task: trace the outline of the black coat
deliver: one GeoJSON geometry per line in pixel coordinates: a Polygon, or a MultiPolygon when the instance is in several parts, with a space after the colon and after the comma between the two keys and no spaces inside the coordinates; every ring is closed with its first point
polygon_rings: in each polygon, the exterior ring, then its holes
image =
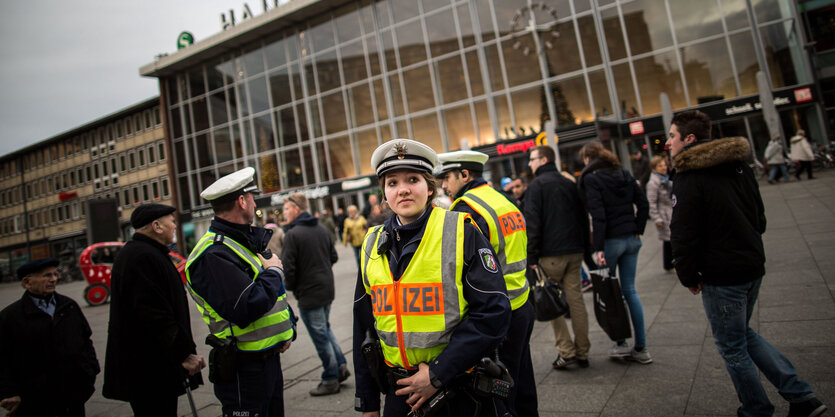
{"type": "Polygon", "coordinates": [[[738,137],[696,143],[674,157],[675,175],[673,186],[673,212],[671,222],[671,240],[675,268],[681,283],[687,287],[695,287],[700,283],[715,285],[731,285],[740,284],[758,279],[764,275],[765,254],[761,236],[766,230],[766,219],[757,181],[746,161],[750,156],[750,148],[747,139],[738,137]]]}
{"type": "Polygon", "coordinates": [[[318,219],[305,211],[285,227],[284,249],[281,257],[285,275],[285,286],[287,290],[292,291],[297,300],[300,309],[312,309],[325,306],[332,302],[335,296],[335,287],[332,266],[338,259],[333,241],[325,228],[318,224],[318,219]]]}
{"type": "Polygon", "coordinates": [[[642,154],[641,159],[632,161],[632,165],[634,177],[638,180],[642,189],[645,190],[649,180],[652,171],[649,163],[646,158],[642,154]]]}
{"type": "Polygon", "coordinates": [[[77,303],[70,298],[54,293],[56,307],[53,318],[38,308],[27,292],[21,299],[6,307],[0,314],[0,400],[18,395],[22,400],[14,416],[37,416],[52,415],[62,412],[67,406],[77,406],[87,401],[94,392],[95,378],[100,369],[91,338],[91,329],[77,303]]]}
{"type": "Polygon", "coordinates": [[[602,160],[594,159],[586,166],[581,175],[578,183],[581,193],[585,198],[587,210],[592,215],[593,245],[595,251],[603,251],[605,239],[637,234],[642,236],[649,216],[649,204],[645,194],[637,182],[627,170],[614,166],[602,160]]]}
{"type": "Polygon", "coordinates": [[[537,169],[535,178],[529,185],[525,194],[524,214],[526,223],[528,240],[528,265],[536,265],[541,257],[581,253],[587,252],[589,237],[589,223],[576,185],[558,172],[554,164],[546,164],[537,169]]]}
{"type": "MultiPolygon", "coordinates": [[[[191,354],[196,354],[196,349],[190,326],[189,307],[181,277],[168,255],[168,248],[148,237],[138,233],[119,251],[112,270],[110,317],[106,352],[103,394],[106,398],[128,401],[132,399],[149,399],[160,396],[177,396],[185,393],[183,382],[187,374],[181,363],[191,354]]],[[[195,388],[202,383],[202,376],[198,373],[189,378],[191,387],[195,388]]]]}

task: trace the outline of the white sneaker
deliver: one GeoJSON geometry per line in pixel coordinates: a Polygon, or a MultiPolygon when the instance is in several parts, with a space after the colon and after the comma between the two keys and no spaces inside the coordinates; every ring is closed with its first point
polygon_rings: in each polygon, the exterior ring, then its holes
{"type": "Polygon", "coordinates": [[[619,344],[616,343],[609,351],[609,358],[624,358],[630,356],[632,351],[631,347],[627,343],[619,344]]]}
{"type": "Polygon", "coordinates": [[[643,351],[639,352],[633,349],[631,351],[629,357],[630,360],[638,362],[642,364],[648,364],[653,362],[653,361],[647,349],[644,347],[643,351]]]}

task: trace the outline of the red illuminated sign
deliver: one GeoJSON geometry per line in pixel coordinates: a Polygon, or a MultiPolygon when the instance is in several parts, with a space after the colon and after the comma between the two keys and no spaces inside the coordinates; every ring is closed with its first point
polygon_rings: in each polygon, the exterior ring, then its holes
{"type": "Polygon", "coordinates": [[[808,102],[813,100],[812,93],[810,87],[805,87],[794,90],[794,94],[796,103],[808,102]]]}
{"type": "Polygon", "coordinates": [[[499,155],[503,155],[520,152],[525,152],[531,148],[535,147],[536,145],[534,140],[530,140],[507,145],[503,144],[497,145],[496,150],[499,155]]]}
{"type": "Polygon", "coordinates": [[[644,126],[642,121],[638,121],[634,122],[630,122],[629,127],[631,135],[637,135],[645,133],[645,131],[644,126]]]}

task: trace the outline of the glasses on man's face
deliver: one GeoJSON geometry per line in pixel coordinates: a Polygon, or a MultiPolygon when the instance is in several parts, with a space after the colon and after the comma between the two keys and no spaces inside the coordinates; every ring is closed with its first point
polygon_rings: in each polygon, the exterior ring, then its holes
{"type": "Polygon", "coordinates": [[[535,156],[537,157],[532,157],[529,159],[529,163],[537,160],[540,159],[545,158],[542,156],[535,156]]]}

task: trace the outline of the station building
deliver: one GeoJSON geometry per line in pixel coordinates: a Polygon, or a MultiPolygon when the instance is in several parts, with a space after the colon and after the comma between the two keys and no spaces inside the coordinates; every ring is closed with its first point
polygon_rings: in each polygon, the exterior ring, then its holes
{"type": "Polygon", "coordinates": [[[576,173],[581,167],[575,152],[586,142],[600,139],[627,163],[629,153],[640,148],[649,156],[664,151],[661,93],[668,94],[673,111],[700,109],[712,116],[714,136],[746,136],[752,143],[755,155],[761,157],[769,137],[761,106],[756,73],[765,73],[786,139],[801,127],[818,143],[828,143],[826,117],[814,81],[804,27],[794,0],[352,0],[292,0],[288,2],[265,2],[263,11],[237,23],[224,13],[225,28],[219,33],[141,67],[141,75],[158,78],[174,157],[173,187],[177,187],[182,221],[195,223],[197,237],[207,228],[212,211],[198,193],[219,177],[246,166],[255,167],[264,196],[256,200],[264,212],[277,208],[287,193],[301,190],[313,199],[314,209],[343,207],[351,203],[362,206],[366,195],[377,190],[369,155],[380,144],[397,136],[420,140],[440,152],[468,148],[490,153],[488,179],[517,175],[527,169],[526,149],[542,141],[546,121],[554,121],[562,168],[576,173]]]}
{"type": "Polygon", "coordinates": [[[170,152],[166,142],[158,96],[6,155],[0,157],[0,281],[14,279],[18,267],[32,259],[51,256],[59,258],[63,267],[72,269],[77,264],[80,253],[89,243],[87,231],[106,219],[88,214],[88,201],[107,199],[115,201],[116,213],[114,224],[118,224],[120,239],[127,238],[130,216],[134,207],[147,202],[173,205],[168,166],[170,152]]]}

